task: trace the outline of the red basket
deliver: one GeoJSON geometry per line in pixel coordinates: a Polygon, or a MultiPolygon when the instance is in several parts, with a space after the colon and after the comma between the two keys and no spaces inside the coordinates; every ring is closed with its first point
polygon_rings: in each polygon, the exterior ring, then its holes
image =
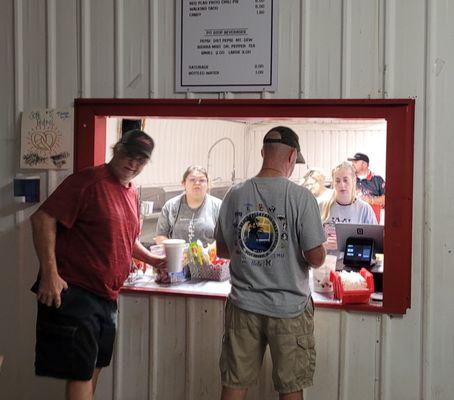
{"type": "Polygon", "coordinates": [[[334,293],[334,297],[340,300],[342,304],[355,303],[368,303],[371,295],[374,291],[373,274],[363,267],[359,272],[365,279],[367,284],[368,289],[360,290],[352,290],[348,291],[343,289],[342,282],[338,272],[331,271],[330,275],[330,279],[333,283],[334,293]]]}

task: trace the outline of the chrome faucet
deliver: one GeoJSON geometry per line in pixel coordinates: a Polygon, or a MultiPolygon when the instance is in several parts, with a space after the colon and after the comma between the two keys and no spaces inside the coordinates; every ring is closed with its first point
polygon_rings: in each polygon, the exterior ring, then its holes
{"type": "Polygon", "coordinates": [[[209,177],[210,163],[210,159],[211,153],[215,146],[221,142],[223,141],[227,141],[232,145],[233,153],[233,162],[231,176],[231,184],[233,185],[235,181],[235,147],[234,143],[231,139],[227,137],[223,137],[214,142],[211,146],[208,151],[207,160],[207,173],[209,177]]]}

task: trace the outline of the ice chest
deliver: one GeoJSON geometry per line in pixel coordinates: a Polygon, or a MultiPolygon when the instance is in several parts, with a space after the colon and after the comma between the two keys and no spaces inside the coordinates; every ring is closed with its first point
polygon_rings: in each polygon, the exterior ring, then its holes
{"type": "Polygon", "coordinates": [[[341,279],[338,272],[332,270],[330,274],[330,279],[333,283],[334,297],[340,300],[342,304],[367,303],[369,302],[370,296],[374,291],[374,285],[373,274],[363,267],[359,272],[363,277],[366,281],[367,289],[355,290],[344,290],[341,279]]]}

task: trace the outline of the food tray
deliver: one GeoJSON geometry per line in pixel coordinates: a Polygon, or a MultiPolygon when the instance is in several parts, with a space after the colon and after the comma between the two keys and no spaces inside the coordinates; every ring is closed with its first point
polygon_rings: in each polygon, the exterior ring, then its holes
{"type": "Polygon", "coordinates": [[[369,303],[370,295],[374,292],[374,288],[373,275],[367,269],[363,268],[358,272],[365,278],[367,285],[368,289],[360,290],[350,290],[348,291],[343,289],[343,285],[338,272],[331,271],[330,275],[330,279],[333,283],[334,293],[334,297],[340,300],[342,304],[363,303],[369,303]]]}
{"type": "Polygon", "coordinates": [[[230,278],[229,263],[228,261],[224,263],[216,265],[205,265],[199,266],[192,263],[188,263],[191,276],[191,279],[197,279],[217,281],[222,281],[226,280],[230,278]]]}

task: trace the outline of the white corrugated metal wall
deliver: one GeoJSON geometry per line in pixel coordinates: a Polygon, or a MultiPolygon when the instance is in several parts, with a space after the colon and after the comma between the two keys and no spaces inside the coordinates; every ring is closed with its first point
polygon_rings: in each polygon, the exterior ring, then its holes
{"type": "MultiPolygon", "coordinates": [[[[374,172],[385,177],[386,173],[386,120],[310,119],[295,119],[255,122],[208,119],[160,118],[145,118],[144,130],[153,137],[157,150],[153,155],[152,161],[135,180],[138,185],[147,186],[180,186],[183,173],[189,165],[200,165],[209,169],[210,178],[215,185],[232,183],[232,173],[235,169],[235,181],[251,177],[259,171],[262,161],[260,152],[263,138],[268,130],[278,125],[290,126],[298,134],[306,164],[296,166],[290,179],[300,183],[308,168],[317,167],[321,168],[326,172],[328,182],[330,171],[338,164],[359,151],[368,154],[371,160],[370,166],[374,172]]],[[[108,118],[107,129],[106,160],[112,158],[112,146],[120,137],[120,118],[108,118]]]]}
{"type": "MultiPolygon", "coordinates": [[[[281,0],[279,7],[279,84],[276,93],[248,93],[188,94],[187,97],[252,98],[313,98],[416,97],[414,189],[412,309],[403,317],[380,316],[322,310],[317,315],[318,365],[316,384],[306,395],[312,399],[450,399],[454,391],[453,310],[453,235],[454,212],[451,204],[454,192],[451,180],[454,165],[451,116],[454,103],[454,50],[454,1],[448,0],[281,0]]],[[[12,179],[18,171],[19,117],[23,109],[72,105],[73,97],[183,97],[174,93],[174,0],[2,0],[0,19],[0,142],[0,252],[2,259],[0,286],[0,352],[6,356],[0,375],[0,397],[7,399],[48,399],[60,397],[61,385],[32,377],[34,301],[28,290],[37,269],[27,217],[37,208],[16,205],[12,198],[12,179]]],[[[65,174],[41,173],[43,198],[65,174]]],[[[154,317],[166,312],[161,300],[156,299],[150,304],[154,317]]],[[[101,393],[108,393],[112,384],[107,375],[101,379],[101,393]]],[[[121,379],[115,379],[116,393],[129,393],[121,379]]],[[[208,398],[191,391],[193,375],[188,376],[190,398],[208,398]]],[[[162,377],[157,369],[147,393],[154,393],[153,382],[162,377]]],[[[188,307],[196,313],[200,304],[191,300],[188,307]]],[[[161,364],[168,355],[152,354],[161,364]]]]}

